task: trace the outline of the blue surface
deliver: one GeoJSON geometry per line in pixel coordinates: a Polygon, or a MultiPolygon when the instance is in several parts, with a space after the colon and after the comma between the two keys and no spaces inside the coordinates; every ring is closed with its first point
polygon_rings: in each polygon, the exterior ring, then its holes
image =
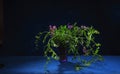
{"type": "MultiPolygon", "coordinates": [[[[68,59],[69,62],[62,64],[59,63],[59,61],[53,60],[52,59],[48,66],[47,71],[48,69],[48,74],[120,74],[120,56],[104,56],[104,60],[103,62],[99,62],[101,61],[92,64],[91,66],[82,68],[80,71],[75,71],[74,66],[76,61],[71,61],[71,56],[69,56],[68,59]]],[[[45,58],[44,58],[40,56],[10,56],[8,57],[1,57],[0,62],[1,63],[5,64],[5,67],[1,69],[0,70],[0,74],[44,74],[45,71],[44,70],[45,58]]]]}

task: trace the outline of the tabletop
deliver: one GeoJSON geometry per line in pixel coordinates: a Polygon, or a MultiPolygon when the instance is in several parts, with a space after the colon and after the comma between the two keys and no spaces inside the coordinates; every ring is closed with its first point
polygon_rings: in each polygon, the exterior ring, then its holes
{"type": "MultiPolygon", "coordinates": [[[[68,56],[68,62],[61,64],[58,60],[54,60],[52,59],[47,66],[47,72],[46,74],[120,74],[120,56],[103,56],[104,60],[103,61],[99,61],[91,64],[89,67],[85,67],[78,71],[75,70],[74,67],[76,60],[72,61],[71,58],[73,56],[68,56]]],[[[0,68],[0,74],[45,74],[45,73],[44,66],[46,62],[46,58],[45,58],[41,56],[5,56],[1,56],[0,59],[0,64],[4,64],[5,66],[2,68],[0,68]]]]}

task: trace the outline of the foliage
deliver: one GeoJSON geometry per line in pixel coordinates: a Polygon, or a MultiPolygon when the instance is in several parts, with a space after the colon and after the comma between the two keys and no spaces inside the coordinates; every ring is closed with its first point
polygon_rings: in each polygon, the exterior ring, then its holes
{"type": "MultiPolygon", "coordinates": [[[[83,26],[77,26],[77,23],[72,24],[74,25],[66,24],[68,25],[61,25],[58,27],[54,26],[56,25],[52,26],[50,24],[49,29],[49,31],[41,32],[40,32],[34,37],[36,38],[35,43],[37,49],[39,45],[38,45],[41,40],[44,42],[42,43],[46,43],[44,51],[44,56],[46,56],[49,62],[50,58],[51,60],[50,56],[51,57],[54,59],[58,60],[59,58],[58,54],[53,50],[53,47],[57,47],[56,48],[61,46],[67,49],[69,49],[68,52],[68,54],[72,54],[70,53],[74,54],[73,59],[77,58],[75,57],[82,54],[79,53],[79,52],[81,49],[84,56],[86,56],[91,55],[95,57],[96,56],[100,56],[97,58],[101,59],[101,57],[98,53],[101,45],[100,43],[95,42],[95,35],[99,34],[99,31],[94,28],[92,27],[94,26],[89,27],[83,26]],[[51,54],[49,57],[48,54],[51,53],[51,54]],[[43,40],[42,38],[41,36],[43,36],[43,40]],[[79,48],[83,47],[82,48],[82,49],[79,48]]],[[[92,60],[88,63],[87,61],[88,64],[94,61],[94,59],[90,59],[92,60]]]]}

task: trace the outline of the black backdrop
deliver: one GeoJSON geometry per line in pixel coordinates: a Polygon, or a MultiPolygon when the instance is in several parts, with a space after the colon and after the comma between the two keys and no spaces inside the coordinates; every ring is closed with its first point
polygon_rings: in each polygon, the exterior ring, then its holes
{"type": "Polygon", "coordinates": [[[77,0],[52,0],[4,0],[4,28],[5,26],[4,33],[4,44],[3,49],[2,49],[0,54],[3,55],[38,55],[42,54],[42,50],[43,46],[41,43],[41,49],[39,50],[35,50],[34,47],[34,37],[39,31],[43,31],[48,30],[48,26],[54,24],[52,25],[57,25],[71,23],[77,22],[79,25],[84,24],[90,26],[88,25],[92,25],[101,32],[101,33],[97,39],[97,41],[102,43],[101,51],[103,55],[119,55],[120,53],[119,41],[120,35],[119,37],[120,19],[120,7],[119,3],[114,0],[115,1],[103,0],[81,0],[83,1],[77,0]]]}

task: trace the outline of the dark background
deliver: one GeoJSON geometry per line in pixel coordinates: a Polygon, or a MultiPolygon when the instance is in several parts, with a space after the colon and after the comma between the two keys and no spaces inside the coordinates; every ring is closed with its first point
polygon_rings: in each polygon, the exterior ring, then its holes
{"type": "Polygon", "coordinates": [[[39,50],[35,50],[34,45],[34,37],[39,31],[43,31],[48,30],[48,26],[51,25],[57,25],[71,23],[77,22],[79,25],[77,26],[84,24],[88,26],[92,25],[101,32],[97,39],[98,42],[101,42],[102,45],[101,50],[101,54],[106,55],[119,55],[120,53],[119,41],[120,35],[119,37],[120,31],[119,32],[120,24],[120,6],[119,2],[115,1],[107,0],[4,0],[3,6],[4,16],[4,31],[3,42],[2,46],[0,50],[0,55],[40,55],[42,54],[43,46],[41,43],[41,49],[39,50]]]}

